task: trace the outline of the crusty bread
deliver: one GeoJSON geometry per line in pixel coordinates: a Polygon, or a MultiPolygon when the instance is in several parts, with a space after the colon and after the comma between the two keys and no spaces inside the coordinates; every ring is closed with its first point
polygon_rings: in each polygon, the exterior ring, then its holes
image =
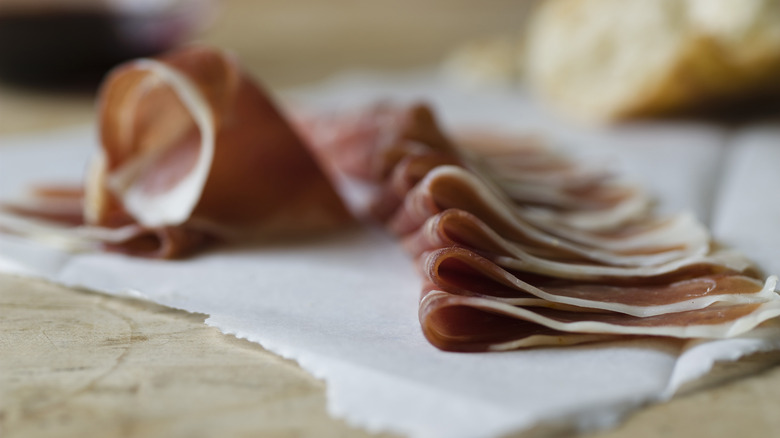
{"type": "Polygon", "coordinates": [[[454,51],[445,64],[445,71],[459,83],[472,87],[525,83],[543,100],[572,116],[585,121],[603,121],[727,108],[734,102],[749,102],[756,97],[780,97],[780,0],[546,0],[531,16],[521,35],[506,35],[474,41],[454,51]]]}
{"type": "Polygon", "coordinates": [[[542,98],[563,111],[582,120],[600,121],[680,112],[753,96],[780,92],[780,0],[548,0],[536,11],[529,24],[524,56],[527,82],[542,98]]]}

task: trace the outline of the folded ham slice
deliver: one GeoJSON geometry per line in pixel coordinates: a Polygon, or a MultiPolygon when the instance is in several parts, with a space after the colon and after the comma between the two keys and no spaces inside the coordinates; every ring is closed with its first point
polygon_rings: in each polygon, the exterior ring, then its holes
{"type": "MultiPolygon", "coordinates": [[[[202,47],[193,47],[174,52],[156,59],[141,59],[127,63],[112,71],[102,85],[98,100],[100,147],[89,168],[81,202],[80,230],[62,230],[72,245],[102,244],[114,250],[152,257],[181,257],[214,240],[242,240],[264,237],[313,232],[348,222],[350,217],[333,187],[304,144],[262,88],[247,75],[227,53],[202,47]]],[[[45,219],[58,219],[53,211],[63,197],[50,191],[34,205],[12,207],[8,210],[45,219]]],[[[4,227],[30,233],[33,227],[10,226],[7,217],[4,227]]],[[[71,207],[69,222],[75,222],[71,207]]]]}
{"type": "Polygon", "coordinates": [[[190,48],[155,59],[138,60],[119,67],[106,79],[99,96],[100,148],[91,164],[82,189],[38,189],[33,203],[10,205],[0,217],[0,228],[31,235],[71,248],[104,248],[151,257],[182,257],[216,240],[242,240],[323,230],[350,221],[350,211],[383,224],[416,260],[423,279],[419,315],[424,335],[438,348],[455,351],[483,351],[610,340],[630,336],[658,336],[680,338],[719,338],[739,335],[780,315],[776,276],[762,281],[745,256],[713,245],[705,227],[688,214],[661,219],[652,213],[650,198],[638,188],[618,181],[609,172],[581,165],[533,140],[482,136],[452,140],[438,126],[432,111],[425,104],[400,107],[384,104],[353,114],[300,118],[295,131],[260,88],[225,53],[203,48],[190,48]]]}
{"type": "Polygon", "coordinates": [[[399,238],[407,251],[417,259],[423,283],[419,314],[424,336],[438,348],[455,351],[485,351],[609,340],[627,336],[658,336],[680,338],[716,338],[736,336],[780,315],[776,276],[761,281],[745,256],[713,245],[707,229],[688,213],[663,219],[652,214],[651,199],[638,188],[618,181],[607,172],[581,165],[531,139],[502,138],[492,134],[452,141],[438,127],[430,109],[423,105],[400,107],[383,104],[357,114],[304,119],[299,127],[340,182],[341,191],[355,210],[380,222],[399,238]],[[363,199],[353,198],[355,185],[362,187],[363,199]]]}

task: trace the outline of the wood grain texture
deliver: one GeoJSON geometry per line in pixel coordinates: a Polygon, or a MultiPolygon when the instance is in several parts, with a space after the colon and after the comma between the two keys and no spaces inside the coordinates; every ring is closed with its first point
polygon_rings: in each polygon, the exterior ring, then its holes
{"type": "MultiPolygon", "coordinates": [[[[325,437],[362,437],[370,435],[329,417],[325,409],[325,386],[292,363],[273,355],[258,346],[222,334],[203,324],[204,315],[194,315],[145,302],[66,288],[0,274],[0,437],[199,437],[204,436],[325,437]]],[[[275,90],[313,82],[347,68],[400,69],[436,63],[450,48],[471,37],[515,31],[529,2],[504,0],[485,1],[341,0],[331,1],[231,0],[221,3],[221,13],[212,27],[198,39],[234,50],[249,69],[275,90]]],[[[770,437],[780,429],[780,369],[774,369],[642,410],[616,430],[595,434],[590,438],[659,437],[770,437]]],[[[31,132],[93,121],[92,94],[55,93],[0,87],[0,134],[31,132]]],[[[540,428],[523,436],[551,432],[540,428]]]]}

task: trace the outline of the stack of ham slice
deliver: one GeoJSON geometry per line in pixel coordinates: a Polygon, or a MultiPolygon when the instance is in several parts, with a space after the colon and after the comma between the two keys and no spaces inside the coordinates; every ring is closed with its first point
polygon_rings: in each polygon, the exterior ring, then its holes
{"type": "Polygon", "coordinates": [[[330,181],[335,181],[351,210],[385,225],[417,261],[424,283],[419,313],[424,334],[436,348],[457,351],[503,350],[541,345],[562,345],[640,335],[686,338],[719,338],[739,335],[780,314],[775,276],[762,283],[744,256],[712,245],[707,230],[691,216],[656,218],[643,191],[619,182],[606,173],[589,169],[533,141],[481,136],[455,143],[439,129],[432,113],[426,106],[396,107],[384,104],[358,114],[302,118],[296,128],[308,141],[304,142],[261,90],[224,52],[192,47],[154,60],[136,60],[115,70],[104,83],[99,100],[101,148],[91,164],[83,190],[38,190],[35,204],[9,206],[0,217],[0,228],[57,242],[72,249],[101,247],[141,256],[165,258],[182,257],[215,240],[242,240],[323,230],[349,222],[351,217],[330,181]],[[51,220],[70,225],[53,227],[51,220]]]}
{"type": "Polygon", "coordinates": [[[774,276],[762,283],[741,254],[711,246],[709,232],[689,214],[664,219],[653,216],[647,196],[635,188],[618,182],[605,173],[588,169],[535,142],[521,139],[487,137],[463,140],[457,145],[442,133],[427,106],[396,107],[383,104],[358,114],[304,119],[299,125],[341,185],[343,193],[367,192],[365,206],[353,199],[353,208],[383,223],[418,262],[424,283],[418,316],[427,339],[438,348],[453,351],[503,350],[543,345],[562,345],[640,335],[686,338],[719,338],[739,335],[780,314],[780,297],[775,291],[777,280],[774,276]]]}
{"type": "Polygon", "coordinates": [[[83,190],[38,190],[32,204],[8,206],[5,210],[28,217],[24,221],[7,214],[0,217],[0,227],[55,242],[71,249],[101,247],[146,257],[169,258],[186,256],[214,240],[238,241],[320,231],[349,222],[351,217],[307,148],[259,85],[250,79],[227,53],[203,47],[192,47],[155,59],[140,59],[116,68],[103,83],[98,100],[100,149],[92,161],[83,190]],[[64,222],[78,227],[61,228],[28,220],[33,217],[64,222]]]}

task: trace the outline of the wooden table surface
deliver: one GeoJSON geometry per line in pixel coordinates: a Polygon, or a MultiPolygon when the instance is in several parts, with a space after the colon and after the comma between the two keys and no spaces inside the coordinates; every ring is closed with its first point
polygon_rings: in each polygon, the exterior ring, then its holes
{"type": "MultiPolygon", "coordinates": [[[[333,436],[360,437],[370,435],[328,416],[325,406],[325,385],[289,361],[277,357],[254,344],[235,339],[203,324],[205,315],[189,314],[146,302],[69,289],[37,281],[0,275],[0,437],[68,437],[333,436]]],[[[346,0],[330,1],[234,0],[222,2],[215,23],[198,39],[234,50],[245,65],[274,90],[310,83],[347,68],[397,70],[436,63],[453,46],[472,37],[516,31],[528,2],[501,0],[480,1],[346,0]]],[[[772,369],[641,410],[617,429],[592,435],[600,437],[780,437],[780,369],[772,369]]],[[[0,85],[0,134],[24,133],[93,122],[93,96],[83,94],[39,92],[0,85]]]]}

